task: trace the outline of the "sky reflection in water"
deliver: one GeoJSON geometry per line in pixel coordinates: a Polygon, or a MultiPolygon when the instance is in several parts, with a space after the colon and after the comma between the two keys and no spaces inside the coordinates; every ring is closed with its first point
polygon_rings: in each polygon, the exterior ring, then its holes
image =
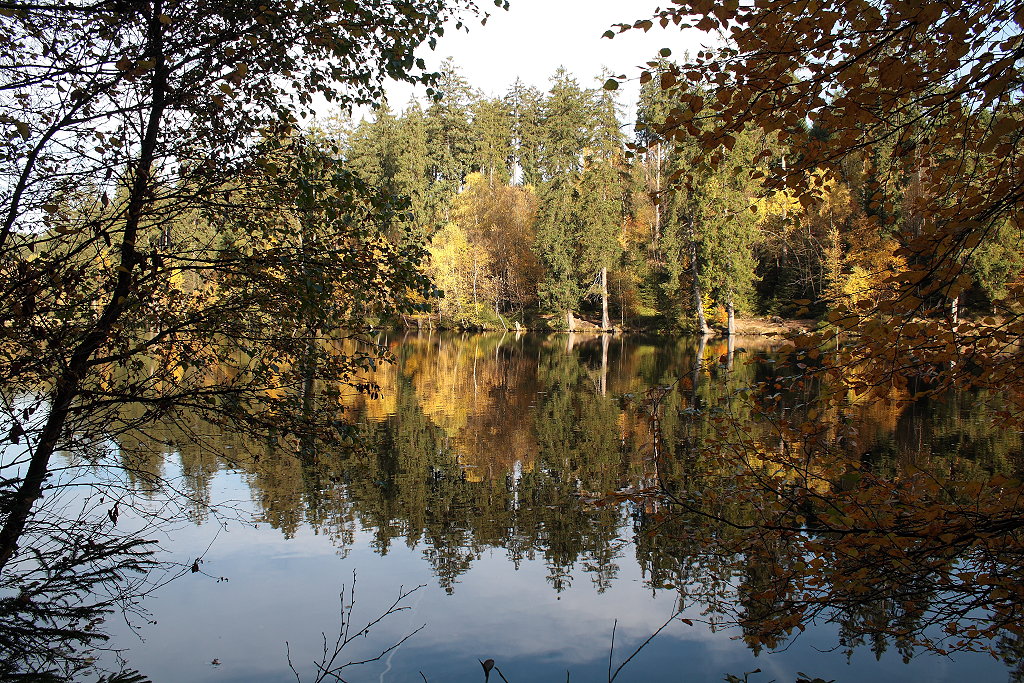
{"type": "MultiPolygon", "coordinates": [[[[218,535],[216,522],[181,527],[166,545],[174,558],[190,562],[216,538],[198,574],[189,574],[167,586],[146,603],[156,624],[139,624],[142,642],[112,618],[113,645],[127,648],[128,663],[156,681],[277,681],[293,679],[285,655],[286,640],[303,680],[312,680],[324,633],[332,643],[338,628],[338,593],[357,576],[355,622],[376,618],[404,587],[426,584],[406,600],[411,609],[393,615],[344,650],[342,662],[370,657],[425,623],[427,627],[379,662],[348,670],[353,681],[419,681],[482,681],[479,659],[494,658],[509,682],[572,680],[606,680],[612,628],[617,619],[613,669],[674,612],[677,591],[652,588],[638,558],[629,510],[613,511],[582,531],[575,527],[590,514],[574,499],[566,516],[553,501],[582,487],[619,484],[644,474],[643,434],[621,396],[690,372],[697,348],[688,342],[637,343],[615,340],[605,350],[594,339],[566,347],[566,338],[469,337],[391,340],[400,362],[381,373],[387,398],[369,409],[356,400],[366,430],[400,461],[347,462],[321,501],[337,501],[339,489],[346,492],[345,510],[335,513],[297,509],[317,495],[299,473],[262,464],[243,471],[206,460],[203,482],[212,501],[248,500],[253,525],[230,520],[218,535]],[[559,471],[566,462],[588,456],[617,465],[620,471],[587,483],[588,465],[575,462],[576,472],[559,471]],[[553,551],[584,532],[604,545],[593,554],[553,551]],[[492,526],[525,548],[513,553],[488,540],[492,526]],[[390,515],[395,526],[382,544],[378,521],[390,515]],[[610,433],[594,435],[595,413],[610,433]],[[400,532],[420,524],[412,544],[400,532]],[[549,425],[561,413],[569,425],[549,425]],[[446,580],[437,577],[440,565],[448,567],[446,580]],[[451,481],[461,467],[465,480],[451,481]]],[[[793,681],[799,672],[836,680],[1006,680],[1006,666],[982,655],[922,656],[905,665],[891,648],[878,661],[867,647],[849,657],[837,649],[837,629],[827,625],[809,629],[781,652],[753,656],[733,630],[675,622],[621,672],[618,681],[714,681],[760,668],[751,681],[793,681]]],[[[921,432],[904,417],[872,429],[890,434],[884,448],[900,450],[899,434],[921,432]]],[[[194,480],[198,465],[186,451],[164,464],[165,471],[185,469],[194,480]]],[[[759,369],[737,363],[731,382],[752,381],[759,369]]],[[[699,379],[712,395],[722,376],[711,370],[699,379]]],[[[704,358],[719,358],[726,350],[715,345],[703,350],[704,358]]],[[[682,616],[700,620],[701,605],[691,605],[682,616]]]]}

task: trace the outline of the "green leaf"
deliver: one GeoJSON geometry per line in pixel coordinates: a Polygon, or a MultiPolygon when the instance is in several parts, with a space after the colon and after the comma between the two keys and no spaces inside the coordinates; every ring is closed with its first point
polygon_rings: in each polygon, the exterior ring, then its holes
{"type": "Polygon", "coordinates": [[[619,83],[615,78],[610,78],[603,84],[603,89],[611,91],[617,90],[619,87],[619,83]]]}

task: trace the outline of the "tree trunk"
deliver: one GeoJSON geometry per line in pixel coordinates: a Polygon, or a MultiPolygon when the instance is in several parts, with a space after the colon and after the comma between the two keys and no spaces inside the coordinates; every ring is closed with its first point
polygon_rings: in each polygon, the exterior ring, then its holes
{"type": "Polygon", "coordinates": [[[701,408],[701,401],[699,393],[699,388],[703,357],[706,348],[707,336],[701,336],[698,341],[698,345],[693,366],[691,381],[692,382],[691,401],[690,407],[697,411],[701,408]]]}
{"type": "Polygon", "coordinates": [[[474,315],[478,309],[477,280],[478,282],[478,262],[476,257],[474,254],[473,271],[473,293],[474,315]]]}
{"type": "Polygon", "coordinates": [[[571,309],[567,311],[567,331],[571,332],[575,331],[576,327],[575,319],[571,309]]]}
{"type": "Polygon", "coordinates": [[[699,284],[695,278],[693,288],[694,298],[698,331],[703,336],[709,336],[711,332],[704,312],[703,297],[702,291],[699,284]]]}
{"type": "Polygon", "coordinates": [[[656,145],[655,152],[656,165],[655,178],[654,222],[654,231],[652,243],[654,253],[657,254],[657,250],[661,235],[661,200],[662,148],[660,143],[656,145]]]}
{"type": "Polygon", "coordinates": [[[608,356],[608,354],[610,339],[609,335],[602,335],[601,343],[602,345],[601,368],[600,381],[600,394],[604,397],[607,393],[608,356]]]}
{"type": "Polygon", "coordinates": [[[17,494],[11,502],[0,533],[0,572],[14,555],[36,500],[41,497],[43,484],[49,473],[49,460],[59,446],[70,410],[80,391],[93,355],[101,347],[124,312],[133,287],[134,272],[140,260],[136,247],[139,228],[144,209],[151,201],[151,173],[166,103],[166,86],[168,73],[163,46],[162,4],[154,3],[148,28],[148,56],[153,60],[152,101],[129,195],[124,230],[119,248],[120,263],[112,284],[110,298],[96,322],[83,336],[81,342],[73,349],[67,364],[55,381],[50,401],[50,410],[31,455],[30,462],[17,494]]]}
{"type": "Polygon", "coordinates": [[[690,253],[691,259],[691,270],[693,282],[693,293],[696,319],[699,333],[703,336],[709,336],[711,331],[706,319],[704,312],[703,294],[700,284],[700,267],[698,259],[696,243],[693,238],[691,225],[690,253]]]}
{"type": "Polygon", "coordinates": [[[302,380],[301,398],[302,402],[303,428],[303,435],[300,441],[299,459],[304,464],[312,464],[316,462],[316,452],[315,441],[310,426],[313,422],[316,398],[315,392],[316,360],[316,346],[314,330],[307,328],[306,332],[307,336],[301,368],[302,380]]]}
{"type": "Polygon", "coordinates": [[[735,332],[735,313],[734,304],[730,294],[730,297],[727,303],[727,334],[731,340],[735,332]]]}
{"type": "Polygon", "coordinates": [[[608,306],[607,268],[607,267],[601,267],[601,285],[602,307],[602,330],[610,330],[610,324],[608,306]]]}

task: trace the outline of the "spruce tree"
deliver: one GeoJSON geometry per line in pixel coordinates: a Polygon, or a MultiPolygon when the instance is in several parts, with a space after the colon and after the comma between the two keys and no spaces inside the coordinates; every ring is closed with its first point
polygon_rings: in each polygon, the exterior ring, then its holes
{"type": "Polygon", "coordinates": [[[451,200],[462,188],[466,176],[472,169],[476,146],[472,132],[470,112],[472,94],[467,81],[459,74],[452,61],[446,60],[443,65],[436,87],[439,98],[432,103],[427,110],[425,120],[428,156],[427,172],[430,183],[430,207],[437,220],[448,220],[451,200]]]}
{"type": "Polygon", "coordinates": [[[472,104],[472,134],[477,146],[473,165],[484,177],[492,189],[498,185],[507,183],[511,176],[511,166],[514,160],[512,114],[508,103],[502,99],[478,96],[472,104]]]}

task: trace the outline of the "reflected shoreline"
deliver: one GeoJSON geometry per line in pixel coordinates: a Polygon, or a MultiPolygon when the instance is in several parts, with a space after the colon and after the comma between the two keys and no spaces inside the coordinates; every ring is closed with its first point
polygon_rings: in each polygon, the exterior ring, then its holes
{"type": "MultiPolygon", "coordinates": [[[[337,396],[339,414],[353,430],[353,444],[303,460],[237,434],[229,434],[182,411],[157,428],[120,437],[116,452],[138,495],[159,499],[169,472],[178,472],[193,523],[204,524],[217,501],[217,480],[235,477],[251,500],[252,520],[271,543],[315,535],[329,543],[341,559],[374,556],[373,567],[401,556],[421,567],[420,577],[452,600],[470,599],[482,590],[481,568],[499,561],[509,572],[536,575],[553,601],[584,591],[593,600],[620,592],[627,582],[726,625],[739,612],[750,623],[759,608],[756,598],[773,572],[766,558],[710,557],[691,530],[710,521],[674,513],[656,500],[614,496],[669,485],[676,495],[703,487],[702,445],[710,434],[704,417],[726,409],[742,416],[741,393],[774,377],[776,344],[760,337],[755,344],[720,339],[646,339],[611,335],[457,334],[427,332],[379,336],[395,359],[373,374],[381,398],[354,393],[337,396]]],[[[926,405],[894,401],[872,408],[858,424],[859,433],[845,441],[880,469],[930,460],[965,469],[1013,469],[1021,435],[986,431],[986,398],[966,393],[926,405]]],[[[748,646],[752,654],[786,647],[788,639],[771,641],[760,636],[748,646]]],[[[792,413],[810,402],[814,386],[803,396],[787,396],[780,408],[792,413]]],[[[883,640],[861,646],[901,653],[908,644],[883,640]]],[[[772,434],[751,421],[749,436],[772,445],[772,434]]],[[[737,519],[748,513],[739,500],[728,514],[737,519]]],[[[709,531],[726,539],[731,532],[724,526],[709,531]]],[[[473,610],[459,607],[463,619],[473,610]]]]}

